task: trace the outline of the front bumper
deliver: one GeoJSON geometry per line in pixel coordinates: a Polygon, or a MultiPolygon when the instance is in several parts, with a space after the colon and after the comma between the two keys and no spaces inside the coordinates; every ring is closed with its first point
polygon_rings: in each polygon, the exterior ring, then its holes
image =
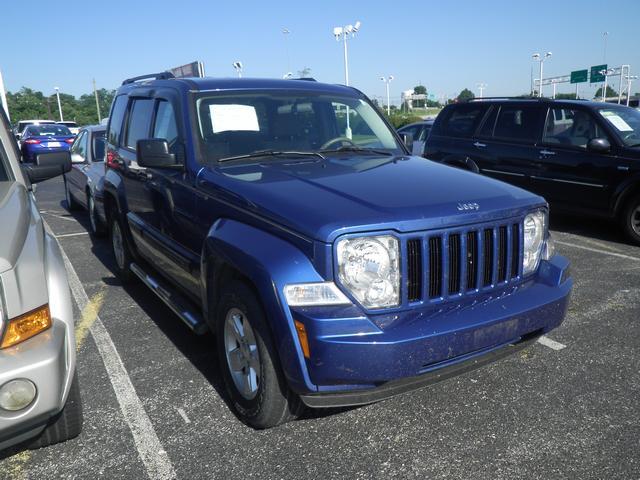
{"type": "Polygon", "coordinates": [[[497,359],[528,344],[532,339],[557,327],[564,319],[573,282],[568,275],[568,260],[556,255],[551,261],[543,262],[536,276],[517,285],[444,303],[427,305],[391,314],[362,315],[362,311],[354,307],[343,307],[341,311],[317,308],[292,309],[292,317],[304,324],[308,335],[311,356],[305,362],[309,377],[316,389],[298,392],[306,404],[313,407],[354,405],[369,403],[458,374],[497,359]]]}
{"type": "Polygon", "coordinates": [[[64,406],[66,399],[65,387],[70,380],[68,342],[65,323],[55,319],[51,328],[16,346],[0,351],[0,386],[13,379],[28,379],[36,385],[37,393],[31,405],[18,412],[8,412],[0,409],[0,450],[22,442],[39,434],[46,426],[51,417],[60,412],[64,406]]]}

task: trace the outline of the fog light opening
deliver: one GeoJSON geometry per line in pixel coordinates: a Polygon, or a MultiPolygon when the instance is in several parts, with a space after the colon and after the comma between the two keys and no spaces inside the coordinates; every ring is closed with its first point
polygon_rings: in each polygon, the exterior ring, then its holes
{"type": "Polygon", "coordinates": [[[35,398],[37,391],[34,383],[26,379],[15,379],[6,383],[0,387],[0,409],[12,412],[21,410],[29,406],[35,398]]]}

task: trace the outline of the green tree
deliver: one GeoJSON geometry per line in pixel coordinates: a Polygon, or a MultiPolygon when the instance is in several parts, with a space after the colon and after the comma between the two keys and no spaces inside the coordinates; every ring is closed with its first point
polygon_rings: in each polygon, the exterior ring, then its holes
{"type": "Polygon", "coordinates": [[[569,100],[576,99],[576,94],[574,93],[558,93],[555,98],[558,99],[562,99],[569,100]]]}
{"type": "MultiPolygon", "coordinates": [[[[612,88],[608,85],[607,86],[606,93],[606,97],[616,97],[618,96],[618,92],[617,92],[612,88]]],[[[600,87],[596,92],[594,96],[594,99],[600,99],[602,96],[602,87],[600,87]]]]}
{"type": "MultiPolygon", "coordinates": [[[[419,95],[426,95],[427,93],[426,87],[422,85],[418,85],[414,87],[414,94],[419,95]]],[[[416,107],[421,108],[425,107],[427,101],[423,100],[414,100],[413,102],[413,106],[416,107]]]]}
{"type": "Polygon", "coordinates": [[[475,96],[473,92],[466,88],[460,92],[460,93],[457,98],[458,101],[467,101],[475,98],[475,96]]]}

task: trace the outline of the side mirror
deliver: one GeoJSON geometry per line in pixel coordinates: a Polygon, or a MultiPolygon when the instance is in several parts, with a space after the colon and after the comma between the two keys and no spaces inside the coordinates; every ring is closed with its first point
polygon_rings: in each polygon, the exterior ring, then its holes
{"type": "Polygon", "coordinates": [[[414,141],[413,134],[409,133],[400,133],[400,136],[403,142],[410,152],[413,152],[413,145],[414,141]]]}
{"type": "Polygon", "coordinates": [[[28,180],[33,184],[67,173],[71,170],[71,158],[69,152],[52,152],[48,153],[41,153],[36,155],[36,160],[35,164],[22,164],[23,173],[27,176],[28,180]]]}
{"type": "Polygon", "coordinates": [[[71,154],[71,162],[74,164],[85,163],[85,159],[80,155],[76,153],[72,153],[74,154],[71,154]]]}
{"type": "Polygon", "coordinates": [[[590,140],[587,144],[587,150],[594,153],[602,153],[602,154],[610,152],[611,148],[610,142],[606,139],[602,138],[595,138],[590,140]]]}
{"type": "Polygon", "coordinates": [[[153,168],[174,167],[177,165],[175,155],[169,152],[169,147],[168,142],[164,139],[146,139],[137,141],[137,161],[140,166],[153,168]]]}

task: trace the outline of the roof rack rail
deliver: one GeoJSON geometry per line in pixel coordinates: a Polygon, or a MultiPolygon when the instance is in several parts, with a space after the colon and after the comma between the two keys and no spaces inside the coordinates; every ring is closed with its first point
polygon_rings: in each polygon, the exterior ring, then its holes
{"type": "Polygon", "coordinates": [[[317,82],[317,80],[315,78],[311,77],[301,77],[299,78],[293,78],[291,79],[297,80],[308,81],[317,82]]]}
{"type": "Polygon", "coordinates": [[[163,72],[155,73],[138,76],[126,79],[122,83],[122,85],[130,84],[142,80],[148,79],[163,80],[175,78],[174,74],[168,71],[163,72]]]}
{"type": "Polygon", "coordinates": [[[554,99],[545,97],[541,97],[525,95],[521,96],[506,96],[484,97],[475,98],[464,100],[467,102],[489,100],[527,100],[546,101],[550,101],[554,99]]]}

